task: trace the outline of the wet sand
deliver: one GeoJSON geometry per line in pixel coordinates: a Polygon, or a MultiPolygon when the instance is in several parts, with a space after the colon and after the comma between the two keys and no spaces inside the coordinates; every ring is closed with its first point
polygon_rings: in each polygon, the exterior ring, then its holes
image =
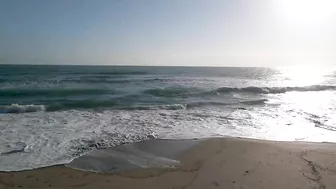
{"type": "Polygon", "coordinates": [[[175,143],[167,143],[161,144],[155,140],[146,142],[134,148],[151,154],[150,158],[145,157],[146,163],[136,161],[135,165],[140,166],[121,169],[130,161],[129,157],[136,157],[138,153],[134,154],[134,150],[128,151],[125,147],[111,148],[109,156],[114,156],[110,160],[96,152],[77,161],[77,169],[90,161],[90,156],[98,157],[92,167],[101,170],[105,173],[98,173],[73,169],[62,165],[43,168],[34,170],[18,172],[0,173],[0,188],[73,188],[146,189],[178,189],[197,188],[201,189],[208,188],[249,189],[285,189],[292,188],[315,189],[336,188],[336,144],[326,143],[280,142],[245,139],[223,138],[202,140],[198,142],[182,141],[175,143]],[[114,161],[120,162],[116,169],[101,169],[114,161]],[[166,157],[163,162],[150,163],[154,159],[166,157]],[[123,156],[113,155],[117,152],[122,152],[123,156]],[[152,142],[155,150],[150,150],[152,142]],[[96,166],[99,162],[104,163],[100,166],[96,166]],[[173,150],[174,146],[180,150],[173,150]],[[109,164],[103,164],[110,161],[109,164]],[[174,162],[170,164],[166,162],[174,162]]]}

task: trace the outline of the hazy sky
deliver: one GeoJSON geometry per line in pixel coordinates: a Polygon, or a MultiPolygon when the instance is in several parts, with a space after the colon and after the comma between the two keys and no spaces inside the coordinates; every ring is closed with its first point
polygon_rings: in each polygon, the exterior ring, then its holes
{"type": "Polygon", "coordinates": [[[69,64],[154,65],[238,66],[272,66],[286,64],[336,64],[336,12],[336,1],[332,0],[161,0],[12,0],[0,0],[0,62],[5,63],[69,64]]]}

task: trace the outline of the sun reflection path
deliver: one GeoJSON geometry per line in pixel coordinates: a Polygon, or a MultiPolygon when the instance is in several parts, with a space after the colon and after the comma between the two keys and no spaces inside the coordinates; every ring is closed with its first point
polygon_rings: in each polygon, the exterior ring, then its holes
{"type": "Polygon", "coordinates": [[[333,68],[320,66],[290,66],[292,67],[287,67],[279,68],[279,70],[284,83],[290,82],[289,83],[290,85],[295,86],[301,86],[316,85],[321,83],[325,80],[325,76],[328,76],[333,74],[333,68]]]}
{"type": "Polygon", "coordinates": [[[283,94],[273,96],[273,99],[269,100],[269,104],[279,104],[274,108],[258,112],[262,116],[258,118],[266,125],[271,125],[269,128],[269,133],[279,139],[318,141],[336,141],[336,120],[334,113],[336,110],[336,91],[312,91],[310,92],[290,92],[283,94]]]}

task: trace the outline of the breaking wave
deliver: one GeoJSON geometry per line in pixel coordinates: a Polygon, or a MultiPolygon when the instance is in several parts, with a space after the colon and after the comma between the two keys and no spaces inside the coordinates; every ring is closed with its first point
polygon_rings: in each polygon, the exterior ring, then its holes
{"type": "Polygon", "coordinates": [[[261,105],[268,101],[265,99],[261,99],[259,100],[243,101],[231,103],[208,101],[210,102],[195,102],[183,104],[168,104],[146,105],[137,105],[121,106],[116,103],[112,101],[83,101],[59,104],[45,105],[23,105],[15,104],[4,106],[0,106],[0,113],[24,113],[44,111],[55,111],[75,109],[86,109],[105,108],[109,108],[121,110],[173,110],[190,109],[199,107],[216,106],[226,106],[238,104],[247,105],[261,105]]]}
{"type": "Polygon", "coordinates": [[[37,96],[56,97],[74,96],[79,95],[90,95],[109,94],[113,94],[116,92],[115,91],[107,89],[80,89],[82,88],[76,89],[65,89],[59,88],[61,89],[1,89],[0,91],[1,97],[33,97],[37,96]]]}
{"type": "Polygon", "coordinates": [[[238,88],[234,87],[221,87],[211,91],[203,91],[199,89],[191,88],[161,88],[149,89],[144,91],[145,94],[149,94],[153,96],[160,97],[178,97],[199,96],[203,96],[211,94],[215,94],[236,93],[243,93],[266,94],[277,94],[289,92],[296,92],[294,91],[300,92],[319,91],[336,90],[336,86],[330,85],[310,85],[312,86],[296,87],[256,87],[254,86],[238,88]]]}
{"type": "Polygon", "coordinates": [[[336,90],[336,86],[330,85],[310,85],[312,86],[296,87],[252,87],[238,88],[222,87],[215,90],[214,92],[225,93],[229,92],[240,93],[251,93],[270,94],[276,94],[280,93],[293,92],[295,91],[300,92],[317,91],[336,90]]]}
{"type": "Polygon", "coordinates": [[[32,112],[45,111],[45,106],[43,105],[27,105],[11,104],[13,105],[4,106],[0,106],[0,113],[25,113],[32,112]]]}

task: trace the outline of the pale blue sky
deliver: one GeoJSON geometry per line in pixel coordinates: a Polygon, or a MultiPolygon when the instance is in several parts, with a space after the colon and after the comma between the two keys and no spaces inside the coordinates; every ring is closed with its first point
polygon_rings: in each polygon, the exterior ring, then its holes
{"type": "Polygon", "coordinates": [[[6,0],[0,0],[0,62],[5,63],[64,64],[99,64],[122,65],[169,65],[222,66],[272,66],[286,64],[333,64],[336,47],[336,34],[335,3],[331,0],[189,0],[169,0],[165,1],[153,0],[6,0]]]}

